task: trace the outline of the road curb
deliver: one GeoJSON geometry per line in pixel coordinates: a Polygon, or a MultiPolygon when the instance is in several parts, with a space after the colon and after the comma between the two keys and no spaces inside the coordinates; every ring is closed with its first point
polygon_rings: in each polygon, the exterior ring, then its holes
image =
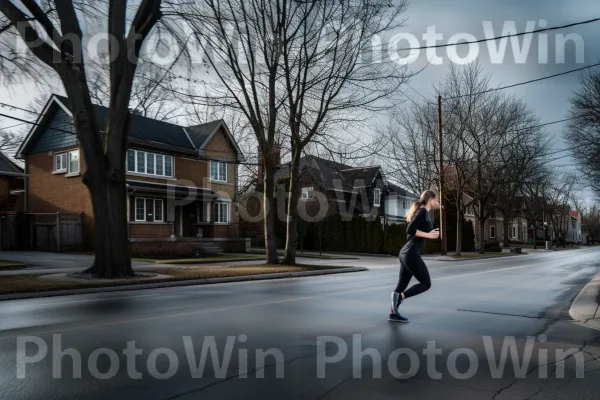
{"type": "Polygon", "coordinates": [[[74,295],[115,292],[137,290],[144,290],[161,288],[191,286],[226,283],[254,281],[306,277],[356,272],[361,272],[368,271],[368,268],[362,267],[342,267],[312,271],[290,272],[279,273],[250,275],[245,276],[201,279],[180,281],[162,282],[143,284],[114,286],[91,288],[74,289],[24,293],[0,295],[0,301],[14,300],[74,295]]]}
{"type": "Polygon", "coordinates": [[[593,329],[600,330],[600,273],[598,273],[582,290],[575,298],[569,310],[569,314],[573,320],[580,322],[593,329]]]}
{"type": "Polygon", "coordinates": [[[445,262],[452,262],[467,261],[471,261],[489,259],[502,259],[511,257],[526,256],[529,254],[507,254],[509,255],[499,256],[487,256],[467,258],[449,259],[442,259],[431,257],[424,256],[422,257],[425,261],[426,260],[445,262]]]}

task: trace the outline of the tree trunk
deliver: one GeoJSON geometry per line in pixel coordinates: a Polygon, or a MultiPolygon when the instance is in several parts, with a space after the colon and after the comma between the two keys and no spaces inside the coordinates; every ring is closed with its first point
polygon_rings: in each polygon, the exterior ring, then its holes
{"type": "Polygon", "coordinates": [[[134,275],[131,265],[131,251],[128,233],[127,210],[127,189],[124,177],[106,176],[102,172],[93,178],[85,177],[84,181],[90,192],[94,216],[95,258],[93,265],[86,272],[94,274],[97,278],[114,278],[129,277],[134,275]]]}
{"type": "Polygon", "coordinates": [[[510,243],[509,238],[510,234],[509,233],[509,220],[507,216],[506,215],[503,219],[503,228],[504,232],[503,239],[503,247],[507,248],[510,247],[510,243]]]}
{"type": "Polygon", "coordinates": [[[461,208],[463,207],[459,204],[457,208],[457,221],[456,225],[457,225],[456,247],[455,255],[456,254],[457,256],[461,256],[463,237],[462,239],[463,222],[462,211],[461,208]]]}
{"type": "Polygon", "coordinates": [[[275,186],[274,177],[274,165],[270,160],[266,160],[270,157],[265,157],[264,170],[264,202],[265,206],[263,210],[264,216],[264,223],[266,258],[266,262],[269,264],[278,264],[279,262],[277,252],[275,232],[276,201],[274,193],[275,186]]]}
{"type": "Polygon", "coordinates": [[[296,263],[296,255],[298,240],[298,200],[300,196],[299,185],[299,172],[300,150],[296,148],[292,150],[292,158],[289,183],[289,194],[287,215],[286,236],[286,244],[284,257],[282,261],[284,264],[295,265],[296,263]]]}
{"type": "Polygon", "coordinates": [[[480,217],[478,218],[479,226],[480,245],[479,254],[484,254],[485,250],[485,226],[484,209],[480,200],[479,202],[479,207],[480,217]]]}

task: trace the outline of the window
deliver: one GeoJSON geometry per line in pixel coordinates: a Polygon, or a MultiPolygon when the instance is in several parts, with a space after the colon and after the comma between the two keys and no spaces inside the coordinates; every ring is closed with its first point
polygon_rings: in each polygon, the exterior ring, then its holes
{"type": "Polygon", "coordinates": [[[512,236],[513,238],[517,238],[517,228],[518,227],[514,226],[512,228],[512,236]]]}
{"type": "Polygon", "coordinates": [[[215,202],[214,207],[215,222],[218,223],[229,223],[229,203],[227,202],[215,202]]]}
{"type": "Polygon", "coordinates": [[[146,173],[154,175],[155,173],[155,154],[151,153],[146,153],[146,173]]]}
{"type": "Polygon", "coordinates": [[[227,163],[219,161],[210,161],[210,177],[212,181],[223,182],[227,182],[227,163]]]}
{"type": "Polygon", "coordinates": [[[155,199],[154,202],[154,221],[157,222],[162,222],[164,221],[163,214],[163,200],[161,199],[155,199]]]}
{"type": "Polygon", "coordinates": [[[74,175],[79,174],[80,170],[79,154],[79,150],[72,150],[67,152],[59,153],[54,155],[54,173],[65,173],[74,175]]]}
{"type": "Polygon", "coordinates": [[[161,199],[139,198],[135,198],[135,222],[164,222],[164,201],[161,199]]]}
{"type": "Polygon", "coordinates": [[[403,200],[402,204],[403,202],[403,208],[406,209],[407,209],[407,204],[406,200],[403,200]]]}
{"type": "Polygon", "coordinates": [[[67,153],[60,153],[54,155],[54,172],[66,172],[67,170],[67,153]]]}
{"type": "Polygon", "coordinates": [[[381,190],[376,188],[375,190],[374,188],[374,206],[380,206],[381,190]]]}
{"type": "Polygon", "coordinates": [[[79,150],[74,150],[76,151],[70,151],[68,154],[68,174],[79,174],[80,170],[79,154],[79,150]]]}
{"type": "Polygon", "coordinates": [[[135,221],[146,221],[146,208],[145,210],[146,203],[146,199],[140,198],[136,198],[135,201],[135,221]]]}
{"type": "Polygon", "coordinates": [[[197,223],[205,223],[210,222],[210,203],[198,203],[197,206],[197,223]]]}
{"type": "Polygon", "coordinates": [[[490,226],[490,238],[494,239],[495,237],[495,226],[490,226]]]}
{"type": "Polygon", "coordinates": [[[173,160],[172,156],[158,154],[135,150],[128,150],[127,155],[127,171],[130,172],[158,176],[173,177],[173,160]]]}
{"type": "Polygon", "coordinates": [[[302,190],[302,194],[301,198],[304,199],[312,199],[313,197],[313,187],[303,187],[302,190]]]}

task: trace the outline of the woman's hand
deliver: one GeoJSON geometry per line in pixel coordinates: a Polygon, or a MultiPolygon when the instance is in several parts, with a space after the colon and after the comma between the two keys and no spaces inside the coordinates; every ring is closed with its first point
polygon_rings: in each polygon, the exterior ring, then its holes
{"type": "Polygon", "coordinates": [[[434,240],[439,238],[440,236],[439,228],[436,228],[429,232],[428,237],[430,239],[434,239],[434,240]]]}

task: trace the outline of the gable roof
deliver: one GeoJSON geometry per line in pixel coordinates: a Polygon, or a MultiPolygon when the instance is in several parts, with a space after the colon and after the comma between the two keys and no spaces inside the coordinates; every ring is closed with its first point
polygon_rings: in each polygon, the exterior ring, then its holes
{"type": "Polygon", "coordinates": [[[418,199],[419,197],[418,195],[414,194],[399,186],[393,183],[389,182],[388,183],[386,188],[390,194],[400,196],[418,199]]]}
{"type": "MultiPolygon", "coordinates": [[[[364,185],[370,186],[381,172],[380,166],[359,167],[357,168],[311,155],[308,155],[300,158],[300,170],[310,174],[314,181],[319,182],[326,190],[339,190],[347,192],[351,192],[364,185]]],[[[280,166],[280,167],[289,169],[289,163],[280,166]]]]}
{"type": "Polygon", "coordinates": [[[13,176],[20,177],[25,176],[23,168],[22,168],[16,164],[0,151],[0,176],[13,176]]]}
{"type": "Polygon", "coordinates": [[[244,157],[234,138],[224,120],[222,119],[184,128],[186,131],[190,139],[197,148],[202,152],[215,134],[221,129],[224,132],[233,148],[236,155],[239,160],[243,160],[244,157]]]}
{"type": "MultiPolygon", "coordinates": [[[[131,112],[131,122],[129,136],[130,142],[141,145],[161,147],[176,151],[197,155],[199,150],[208,142],[210,136],[197,135],[191,136],[185,127],[179,125],[150,118],[131,112]]],[[[17,157],[23,157],[43,130],[42,128],[57,108],[62,108],[72,119],[72,112],[66,97],[53,94],[33,127],[17,152],[17,157]]],[[[108,109],[100,105],[93,105],[96,118],[100,130],[104,130],[108,109]]],[[[213,124],[218,127],[224,126],[228,133],[225,121],[219,120],[204,125],[213,124]]],[[[231,139],[237,153],[239,150],[232,136],[231,139]]],[[[238,157],[242,154],[239,152],[238,157]]]]}

